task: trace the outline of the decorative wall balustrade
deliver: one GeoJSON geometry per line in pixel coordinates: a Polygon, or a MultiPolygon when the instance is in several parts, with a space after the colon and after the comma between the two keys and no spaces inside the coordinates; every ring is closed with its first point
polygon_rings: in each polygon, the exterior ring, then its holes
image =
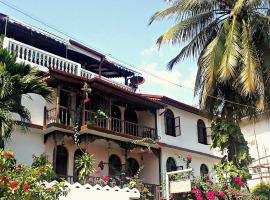
{"type": "MultiPolygon", "coordinates": [[[[69,191],[67,196],[63,196],[58,200],[90,200],[88,199],[95,200],[100,200],[111,199],[124,200],[139,199],[140,197],[140,192],[136,189],[125,188],[121,189],[120,188],[116,186],[112,188],[108,186],[103,187],[99,185],[92,186],[88,184],[84,185],[78,184],[80,183],[71,184],[67,182],[65,184],[66,187],[69,191]]],[[[50,183],[46,182],[44,183],[46,187],[50,188],[51,187],[56,183],[58,182],[55,181],[50,183]]]]}
{"type": "Polygon", "coordinates": [[[98,74],[91,72],[85,69],[81,68],[81,64],[51,53],[34,47],[23,43],[13,39],[5,37],[3,44],[3,48],[6,48],[16,56],[18,62],[23,62],[37,68],[42,71],[46,72],[50,71],[48,69],[50,68],[61,71],[88,79],[93,79],[91,78],[97,77],[121,88],[132,92],[135,90],[128,86],[98,75],[98,74]]]}

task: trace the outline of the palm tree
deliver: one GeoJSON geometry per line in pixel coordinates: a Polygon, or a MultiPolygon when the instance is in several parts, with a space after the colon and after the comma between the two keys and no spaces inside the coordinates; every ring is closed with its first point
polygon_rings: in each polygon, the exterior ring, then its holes
{"type": "Polygon", "coordinates": [[[174,18],[176,24],[158,38],[157,43],[160,46],[165,43],[179,44],[185,44],[178,54],[168,63],[168,68],[171,69],[181,60],[188,57],[198,58],[198,68],[195,87],[195,95],[199,95],[201,109],[213,108],[213,95],[222,99],[229,98],[232,100],[244,98],[245,102],[261,110],[265,109],[265,104],[268,95],[266,89],[270,85],[268,80],[270,69],[270,15],[269,0],[167,0],[169,7],[154,14],[151,18],[149,24],[157,20],[168,19],[174,18]]]}
{"type": "Polygon", "coordinates": [[[31,118],[30,114],[26,107],[22,105],[21,100],[23,96],[30,98],[29,94],[34,93],[40,95],[46,99],[50,101],[52,97],[52,92],[51,88],[47,87],[46,83],[37,75],[37,70],[33,68],[29,65],[22,63],[16,63],[16,57],[12,55],[5,49],[0,49],[0,140],[9,138],[14,126],[18,125],[26,129],[28,123],[31,118]]]}

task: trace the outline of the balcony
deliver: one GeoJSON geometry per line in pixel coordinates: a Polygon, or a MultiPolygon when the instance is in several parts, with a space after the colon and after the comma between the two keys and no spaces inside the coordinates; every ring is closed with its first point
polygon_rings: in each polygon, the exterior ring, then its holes
{"type": "Polygon", "coordinates": [[[6,37],[5,36],[3,44],[3,48],[5,48],[11,52],[16,56],[18,62],[23,62],[37,68],[42,71],[49,72],[49,69],[52,69],[64,72],[73,75],[87,79],[91,79],[97,77],[106,81],[123,89],[133,92],[135,90],[128,86],[99,75],[93,72],[86,70],[81,67],[81,64],[59,56],[23,43],[13,39],[6,37]]]}
{"type": "MultiPolygon", "coordinates": [[[[89,129],[93,129],[102,132],[109,132],[121,136],[129,136],[141,138],[150,138],[156,141],[157,137],[157,132],[155,128],[153,128],[138,124],[112,117],[108,117],[100,118],[95,115],[95,113],[89,110],[85,110],[83,115],[83,125],[89,129]]],[[[55,125],[66,128],[72,128],[74,123],[74,114],[67,108],[59,105],[59,112],[57,111],[58,109],[56,108],[45,110],[45,126],[51,126],[55,125]]]]}

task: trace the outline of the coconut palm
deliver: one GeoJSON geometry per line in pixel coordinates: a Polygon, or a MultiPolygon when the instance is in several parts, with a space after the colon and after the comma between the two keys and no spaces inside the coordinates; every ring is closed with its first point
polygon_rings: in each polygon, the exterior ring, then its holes
{"type": "Polygon", "coordinates": [[[37,70],[23,63],[16,63],[16,56],[12,55],[5,49],[0,49],[0,139],[9,138],[14,126],[18,125],[22,127],[26,127],[31,118],[29,111],[27,109],[21,102],[23,96],[27,97],[31,99],[29,94],[34,93],[42,96],[47,100],[51,100],[52,94],[52,90],[43,82],[41,78],[37,76],[37,70]]]}
{"type": "Polygon", "coordinates": [[[229,96],[233,99],[243,97],[248,100],[249,104],[255,106],[260,110],[264,109],[267,96],[267,92],[265,89],[268,85],[270,54],[270,16],[268,16],[270,9],[268,0],[167,0],[169,7],[154,14],[151,18],[149,24],[153,23],[153,21],[173,18],[176,24],[158,38],[157,43],[160,46],[165,43],[179,44],[186,44],[175,57],[168,64],[168,68],[171,69],[181,60],[188,57],[198,58],[198,68],[195,89],[195,94],[199,96],[201,108],[210,107],[214,105],[209,102],[214,95],[224,98],[229,96]],[[227,93],[234,92],[235,96],[227,93]]]}

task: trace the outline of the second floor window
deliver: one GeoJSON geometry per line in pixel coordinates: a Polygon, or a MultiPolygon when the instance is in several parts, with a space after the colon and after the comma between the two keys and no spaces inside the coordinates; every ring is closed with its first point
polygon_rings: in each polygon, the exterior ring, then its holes
{"type": "Polygon", "coordinates": [[[203,120],[199,119],[197,122],[198,139],[198,142],[202,144],[207,144],[207,135],[206,128],[205,124],[203,120]]]}
{"type": "Polygon", "coordinates": [[[176,137],[177,136],[181,135],[180,122],[180,117],[176,117],[175,119],[173,112],[169,109],[168,108],[164,114],[165,131],[165,134],[168,135],[176,137]]]}

